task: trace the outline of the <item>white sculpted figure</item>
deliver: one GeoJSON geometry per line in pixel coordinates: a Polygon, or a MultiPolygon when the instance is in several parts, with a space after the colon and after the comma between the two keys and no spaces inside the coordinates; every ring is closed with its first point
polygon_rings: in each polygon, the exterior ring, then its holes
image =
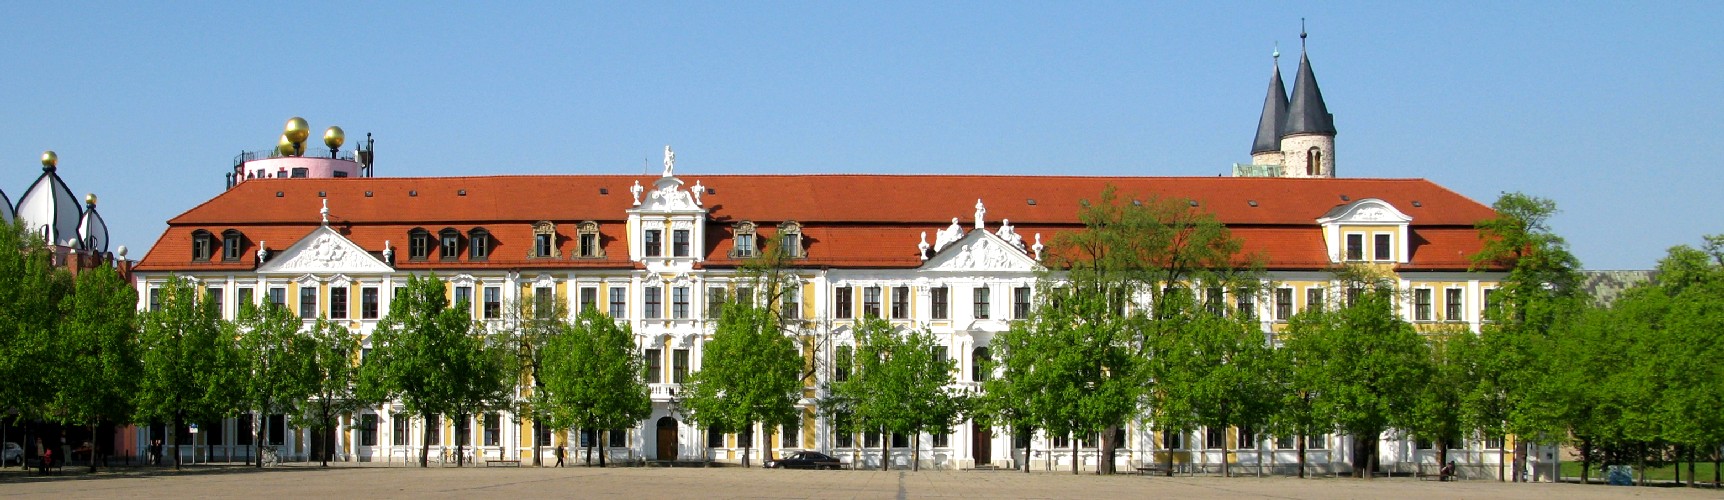
{"type": "Polygon", "coordinates": [[[1022,237],[1016,233],[1014,227],[1010,224],[1009,219],[1003,219],[1001,227],[996,234],[1007,243],[1020,250],[1024,249],[1022,237]]]}
{"type": "Polygon", "coordinates": [[[630,191],[633,196],[633,204],[638,205],[642,202],[640,197],[644,189],[636,179],[630,191]]]}
{"type": "Polygon", "coordinates": [[[697,180],[691,191],[695,205],[701,205],[701,197],[705,189],[702,185],[700,181],[697,180]]]}
{"type": "Polygon", "coordinates": [[[918,245],[920,260],[928,260],[928,251],[930,247],[927,238],[927,231],[922,231],[920,242],[918,245]]]}
{"type": "Polygon", "coordinates": [[[985,229],[984,217],[986,210],[981,199],[978,200],[975,206],[975,229],[985,229]]]}
{"type": "Polygon", "coordinates": [[[268,254],[266,242],[260,240],[258,243],[258,249],[256,252],[256,261],[257,265],[262,265],[265,261],[268,254]]]}
{"type": "Polygon", "coordinates": [[[664,158],[663,162],[664,168],[662,176],[665,177],[669,177],[673,176],[673,172],[675,161],[675,154],[669,145],[666,145],[664,151],[664,158]]]}
{"type": "Polygon", "coordinates": [[[952,220],[952,224],[945,229],[937,232],[934,247],[935,252],[941,251],[947,246],[956,242],[963,237],[964,233],[958,218],[954,217],[952,220]]]}
{"type": "Polygon", "coordinates": [[[387,263],[392,262],[393,252],[392,246],[390,241],[386,240],[384,249],[382,253],[383,260],[387,263]]]}

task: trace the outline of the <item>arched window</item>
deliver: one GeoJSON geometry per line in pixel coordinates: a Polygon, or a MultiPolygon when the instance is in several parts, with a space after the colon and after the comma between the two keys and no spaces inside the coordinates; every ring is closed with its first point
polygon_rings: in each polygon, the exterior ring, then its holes
{"type": "Polygon", "coordinates": [[[469,259],[476,261],[488,259],[491,248],[490,236],[487,229],[482,228],[474,228],[469,231],[469,259]]]}
{"type": "Polygon", "coordinates": [[[244,236],[240,231],[233,229],[228,229],[222,233],[223,260],[227,262],[237,262],[244,254],[244,236]]]}
{"type": "Polygon", "coordinates": [[[422,228],[415,228],[409,231],[409,260],[422,261],[428,258],[432,242],[430,233],[426,230],[422,228]]]}
{"type": "Polygon", "coordinates": [[[577,227],[578,258],[602,258],[606,256],[603,250],[599,226],[597,221],[582,221],[577,227]]]}
{"type": "Polygon", "coordinates": [[[750,258],[757,255],[756,238],[756,225],[749,221],[744,221],[733,226],[733,248],[729,256],[733,258],[750,258]]]}
{"type": "Polygon", "coordinates": [[[982,382],[988,379],[987,371],[991,356],[989,347],[985,346],[978,346],[973,349],[972,354],[972,375],[971,377],[973,382],[982,382]]]}
{"type": "Polygon", "coordinates": [[[193,261],[206,262],[211,259],[213,247],[213,235],[207,230],[199,229],[192,232],[192,257],[193,261]]]}
{"type": "Polygon", "coordinates": [[[1307,164],[1307,176],[1317,176],[1322,175],[1322,153],[1320,149],[1316,147],[1310,147],[1307,152],[1307,156],[1306,160],[1307,164]]]}
{"type": "Polygon", "coordinates": [[[445,228],[439,232],[440,259],[445,260],[455,260],[459,258],[460,242],[461,239],[459,231],[453,228],[445,228]]]}

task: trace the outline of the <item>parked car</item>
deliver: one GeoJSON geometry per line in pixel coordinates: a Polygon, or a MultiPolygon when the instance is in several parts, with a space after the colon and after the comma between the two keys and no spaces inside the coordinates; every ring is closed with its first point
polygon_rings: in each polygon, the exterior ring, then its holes
{"type": "Polygon", "coordinates": [[[5,442],[3,447],[0,451],[0,464],[7,466],[13,465],[22,462],[23,456],[23,450],[19,444],[14,442],[5,442]]]}
{"type": "Polygon", "coordinates": [[[770,460],[765,463],[766,468],[800,469],[833,470],[840,469],[842,465],[839,459],[822,453],[810,451],[792,452],[777,460],[770,460]]]}

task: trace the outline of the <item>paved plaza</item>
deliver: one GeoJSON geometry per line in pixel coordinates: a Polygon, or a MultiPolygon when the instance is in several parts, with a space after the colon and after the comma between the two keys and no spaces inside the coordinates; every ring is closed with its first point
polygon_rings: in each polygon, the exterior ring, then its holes
{"type": "Polygon", "coordinates": [[[1485,480],[1448,483],[1401,478],[1371,480],[1335,479],[1099,476],[1003,471],[792,471],[728,468],[449,468],[319,467],[295,464],[261,471],[240,467],[199,466],[182,472],[150,469],[86,475],[79,472],[44,478],[27,476],[13,469],[0,474],[0,495],[8,498],[241,497],[261,498],[446,497],[502,497],[607,496],[641,498],[1078,498],[1268,498],[1291,499],[1382,498],[1560,498],[1564,500],[1619,498],[1721,498],[1720,491],[1707,489],[1584,486],[1571,484],[1508,484],[1485,480]]]}

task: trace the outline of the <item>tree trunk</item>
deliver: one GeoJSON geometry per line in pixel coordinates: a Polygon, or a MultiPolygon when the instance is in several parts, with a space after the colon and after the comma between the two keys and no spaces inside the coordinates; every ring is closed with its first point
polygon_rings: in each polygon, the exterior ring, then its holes
{"type": "Polygon", "coordinates": [[[174,461],[175,469],[180,471],[181,467],[180,456],[181,458],[181,444],[178,438],[178,430],[183,421],[179,416],[173,419],[172,424],[168,432],[173,443],[173,449],[175,456],[174,461]]]}
{"type": "Polygon", "coordinates": [[[1696,459],[1695,453],[1693,447],[1687,448],[1688,464],[1688,487],[1693,488],[1695,485],[1696,467],[1695,463],[1696,459]]]}
{"type": "Polygon", "coordinates": [[[1590,438],[1582,439],[1582,447],[1580,451],[1580,455],[1582,462],[1581,476],[1580,477],[1582,485],[1589,484],[1589,477],[1590,467],[1592,459],[1591,442],[1590,438]]]}
{"type": "Polygon", "coordinates": [[[920,454],[921,450],[920,445],[920,432],[918,431],[912,435],[912,454],[911,459],[912,467],[912,471],[919,471],[920,454]]]}
{"type": "Polygon", "coordinates": [[[890,440],[891,436],[885,431],[884,427],[881,427],[881,431],[882,471],[886,471],[890,470],[891,457],[889,451],[890,440]]]}
{"type": "MultiPolygon", "coordinates": [[[[1165,448],[1164,474],[1165,472],[1166,477],[1173,477],[1174,451],[1171,447],[1165,448]]],[[[1164,431],[1164,437],[1167,432],[1173,432],[1171,431],[1164,431]]]]}
{"type": "Polygon", "coordinates": [[[254,462],[257,468],[262,468],[261,454],[261,450],[260,446],[263,442],[263,425],[259,425],[263,420],[263,416],[261,411],[253,411],[254,417],[252,422],[253,440],[252,446],[254,449],[248,459],[248,463],[254,462]]]}
{"type": "Polygon", "coordinates": [[[772,447],[771,443],[773,435],[769,432],[769,426],[763,425],[761,427],[761,434],[763,437],[763,452],[762,467],[764,468],[765,464],[773,459],[771,453],[772,447]]]}
{"type": "Polygon", "coordinates": [[[89,461],[89,473],[93,473],[97,472],[97,460],[99,440],[96,436],[98,424],[93,423],[89,425],[90,439],[89,438],[90,445],[88,457],[89,461]]]}
{"type": "Polygon", "coordinates": [[[1507,480],[1507,477],[1505,472],[1506,456],[1506,450],[1504,450],[1502,446],[1499,446],[1499,482],[1503,482],[1507,480]]]}
{"type": "Polygon", "coordinates": [[[602,468],[606,467],[607,444],[609,431],[599,431],[595,430],[595,440],[599,450],[599,467],[602,468]]]}
{"type": "Polygon", "coordinates": [[[1673,454],[1674,458],[1673,469],[1674,479],[1674,483],[1679,486],[1682,484],[1681,460],[1683,455],[1683,450],[1681,445],[1675,445],[1673,454]]]}
{"type": "Polygon", "coordinates": [[[1443,480],[1441,470],[1448,462],[1448,454],[1447,439],[1442,442],[1437,443],[1439,474],[1439,480],[1443,480]]]}
{"type": "Polygon", "coordinates": [[[428,458],[431,434],[432,430],[429,424],[432,420],[433,416],[428,413],[422,414],[426,424],[423,427],[423,434],[420,464],[422,468],[428,468],[428,458]]]}
{"type": "Polygon", "coordinates": [[[1116,459],[1114,438],[1118,427],[1117,425],[1109,425],[1104,429],[1099,441],[1102,448],[1099,453],[1098,466],[1098,475],[1103,474],[1114,474],[1115,460],[1116,459]]]}
{"type": "Polygon", "coordinates": [[[1299,434],[1296,438],[1298,442],[1296,446],[1298,455],[1298,476],[1302,479],[1306,478],[1306,474],[1307,456],[1306,452],[1307,438],[1304,434],[1299,434]]]}

